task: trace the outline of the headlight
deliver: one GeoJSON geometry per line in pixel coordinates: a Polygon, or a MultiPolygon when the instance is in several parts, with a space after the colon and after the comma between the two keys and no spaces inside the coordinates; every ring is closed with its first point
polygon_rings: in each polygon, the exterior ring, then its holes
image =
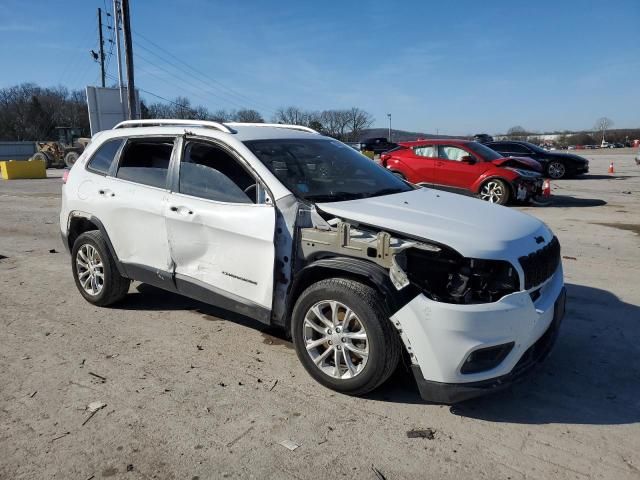
{"type": "Polygon", "coordinates": [[[405,263],[403,267],[407,273],[409,281],[421,290],[425,295],[433,300],[447,303],[466,304],[495,302],[506,295],[519,291],[519,278],[516,270],[509,262],[498,260],[486,260],[466,258],[447,250],[437,252],[409,249],[405,253],[405,263]]]}
{"type": "Polygon", "coordinates": [[[513,171],[514,171],[523,177],[532,178],[541,177],[540,173],[528,170],[521,169],[515,168],[508,168],[513,171]]]}

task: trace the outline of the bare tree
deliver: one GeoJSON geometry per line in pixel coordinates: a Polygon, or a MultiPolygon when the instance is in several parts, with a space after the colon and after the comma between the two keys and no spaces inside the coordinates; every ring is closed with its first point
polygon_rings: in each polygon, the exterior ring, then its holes
{"type": "Polygon", "coordinates": [[[236,111],[233,116],[234,120],[238,122],[255,123],[264,123],[264,120],[262,116],[258,111],[251,109],[244,109],[236,111]]]}
{"type": "Polygon", "coordinates": [[[609,128],[613,126],[614,123],[610,118],[606,117],[601,117],[596,121],[594,129],[598,131],[602,132],[602,143],[606,142],[605,141],[605,136],[606,132],[609,128]]]}
{"type": "Polygon", "coordinates": [[[158,118],[202,120],[209,120],[212,116],[206,107],[199,105],[193,106],[188,98],[184,97],[178,97],[168,103],[155,103],[147,105],[145,109],[146,116],[149,118],[158,118]]]}
{"type": "Polygon", "coordinates": [[[374,120],[373,116],[367,112],[356,107],[352,107],[351,109],[345,111],[347,122],[348,120],[348,127],[350,131],[347,138],[344,140],[358,141],[362,131],[372,125],[374,120]]]}
{"type": "Polygon", "coordinates": [[[320,121],[323,126],[324,133],[339,140],[344,140],[348,130],[349,120],[348,111],[344,110],[326,110],[321,112],[320,117],[320,121]]]}
{"type": "Polygon", "coordinates": [[[210,115],[210,120],[218,122],[227,122],[232,120],[232,112],[229,112],[223,109],[220,109],[210,115]]]}
{"type": "Polygon", "coordinates": [[[510,128],[509,128],[507,132],[507,136],[515,140],[525,140],[527,136],[527,131],[521,126],[517,125],[510,128]]]}
{"type": "Polygon", "coordinates": [[[276,110],[275,114],[271,120],[275,123],[289,124],[300,125],[306,125],[307,123],[308,112],[306,112],[299,108],[294,106],[287,107],[282,107],[276,110]]]}
{"type": "Polygon", "coordinates": [[[79,127],[85,135],[89,133],[89,123],[85,97],[82,91],[70,91],[64,87],[46,88],[40,87],[32,83],[25,83],[20,85],[0,89],[0,140],[52,140],[57,139],[55,127],[60,126],[66,126],[79,127]]]}

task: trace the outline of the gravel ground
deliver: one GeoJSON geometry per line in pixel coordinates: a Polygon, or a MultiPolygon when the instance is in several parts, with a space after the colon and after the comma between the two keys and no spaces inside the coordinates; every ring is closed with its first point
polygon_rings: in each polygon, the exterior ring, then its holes
{"type": "Polygon", "coordinates": [[[300,366],[290,343],[278,332],[206,305],[136,283],[125,301],[113,309],[91,307],[76,291],[70,272],[70,260],[60,242],[57,220],[61,179],[0,182],[0,256],[0,318],[0,479],[45,478],[71,479],[128,478],[189,479],[230,478],[314,479],[320,477],[377,479],[458,478],[521,479],[640,478],[640,254],[640,169],[629,152],[581,152],[591,159],[591,174],[579,179],[553,182],[554,201],[550,206],[520,208],[548,223],[561,240],[569,298],[567,315],[554,351],[539,371],[510,390],[450,408],[422,403],[410,375],[400,369],[386,386],[365,398],[352,398],[335,393],[312,381],[300,366]],[[433,438],[408,438],[411,429],[433,429],[433,438]],[[107,404],[91,416],[85,407],[95,400],[107,404]],[[278,444],[285,439],[300,445],[294,452],[278,444]],[[606,174],[610,160],[615,160],[616,175],[606,174]]]}

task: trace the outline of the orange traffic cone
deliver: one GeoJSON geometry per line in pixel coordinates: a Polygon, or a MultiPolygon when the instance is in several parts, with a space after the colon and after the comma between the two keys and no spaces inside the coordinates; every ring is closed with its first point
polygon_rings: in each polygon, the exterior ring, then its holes
{"type": "Polygon", "coordinates": [[[551,186],[550,181],[549,179],[545,179],[543,183],[542,192],[542,196],[545,198],[549,198],[551,195],[551,186]]]}
{"type": "Polygon", "coordinates": [[[615,172],[614,168],[614,164],[612,160],[608,169],[608,173],[610,174],[614,174],[615,172]]]}

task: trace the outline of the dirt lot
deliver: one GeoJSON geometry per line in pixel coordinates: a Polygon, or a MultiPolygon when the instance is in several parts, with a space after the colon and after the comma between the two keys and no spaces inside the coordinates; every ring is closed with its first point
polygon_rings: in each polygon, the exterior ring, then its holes
{"type": "Polygon", "coordinates": [[[451,408],[422,403],[410,376],[400,370],[388,385],[366,398],[352,398],[331,392],[310,379],[299,364],[291,345],[255,322],[233,317],[206,305],[134,283],[125,302],[113,309],[93,308],[76,291],[70,272],[70,261],[61,244],[57,222],[61,179],[0,182],[0,407],[0,479],[35,478],[84,479],[115,478],[203,479],[216,478],[378,478],[373,466],[387,479],[445,478],[640,479],[640,170],[630,153],[583,152],[591,161],[592,173],[584,178],[554,182],[552,206],[521,208],[549,223],[561,241],[569,296],[568,313],[555,349],[538,373],[508,391],[451,408]],[[434,439],[406,437],[409,429],[434,429],[434,439]],[[90,419],[85,407],[94,400],[107,404],[90,419]],[[301,446],[292,452],[278,443],[288,439],[301,446]],[[616,175],[606,174],[610,159],[615,161],[616,175]]]}

